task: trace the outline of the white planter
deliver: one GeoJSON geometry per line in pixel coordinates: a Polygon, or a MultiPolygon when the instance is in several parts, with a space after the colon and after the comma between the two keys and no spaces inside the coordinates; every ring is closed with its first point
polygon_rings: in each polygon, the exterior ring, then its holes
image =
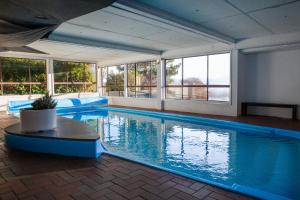
{"type": "Polygon", "coordinates": [[[57,126],[56,113],[56,109],[33,110],[26,109],[22,109],[20,113],[21,129],[24,132],[34,132],[51,130],[56,128],[57,126]]]}

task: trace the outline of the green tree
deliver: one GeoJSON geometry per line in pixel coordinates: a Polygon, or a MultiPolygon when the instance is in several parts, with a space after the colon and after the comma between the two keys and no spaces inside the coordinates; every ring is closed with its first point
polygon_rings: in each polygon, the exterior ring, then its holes
{"type": "Polygon", "coordinates": [[[86,63],[73,62],[69,61],[55,61],[54,64],[54,70],[55,74],[54,76],[55,82],[57,82],[55,85],[55,92],[58,93],[67,93],[88,92],[95,92],[96,90],[96,84],[95,67],[90,64],[86,63]]]}
{"type": "Polygon", "coordinates": [[[0,66],[1,90],[1,94],[37,94],[37,93],[41,94],[46,92],[46,66],[44,60],[40,60],[20,58],[14,58],[0,57],[0,66]]]}

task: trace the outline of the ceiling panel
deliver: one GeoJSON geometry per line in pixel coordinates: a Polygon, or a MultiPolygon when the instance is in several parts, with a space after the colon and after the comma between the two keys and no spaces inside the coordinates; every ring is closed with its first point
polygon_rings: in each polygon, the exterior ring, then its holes
{"type": "Polygon", "coordinates": [[[156,34],[146,37],[149,39],[167,43],[169,44],[173,44],[173,46],[180,47],[189,47],[201,45],[211,44],[211,42],[204,40],[201,38],[195,36],[195,35],[178,33],[176,32],[162,32],[164,33],[156,34]]]}
{"type": "Polygon", "coordinates": [[[212,29],[223,33],[233,37],[237,39],[242,39],[256,37],[265,35],[270,34],[269,32],[260,26],[254,21],[252,20],[248,17],[244,15],[240,15],[238,16],[230,17],[220,20],[212,21],[208,23],[203,24],[212,29]]]}
{"type": "Polygon", "coordinates": [[[278,5],[287,3],[295,1],[293,0],[227,0],[239,8],[246,12],[252,11],[260,9],[268,8],[269,7],[273,7],[278,5]]]}
{"type": "Polygon", "coordinates": [[[136,46],[148,48],[156,50],[164,50],[169,49],[173,47],[173,45],[163,42],[161,42],[145,38],[146,37],[139,37],[120,33],[107,31],[103,31],[92,29],[85,27],[77,26],[73,24],[67,23],[65,23],[60,26],[64,27],[59,30],[60,31],[56,31],[53,33],[61,33],[74,36],[82,37],[84,38],[97,40],[114,43],[118,43],[120,44],[136,46]]]}
{"type": "Polygon", "coordinates": [[[40,40],[30,44],[29,47],[39,50],[52,55],[56,55],[65,56],[79,52],[83,51],[82,50],[79,46],[74,46],[61,43],[49,42],[40,40]]]}
{"type": "Polygon", "coordinates": [[[193,22],[200,23],[231,16],[241,14],[240,12],[228,4],[223,0],[162,0],[137,0],[139,1],[168,12],[179,17],[189,20],[193,22]]]}
{"type": "Polygon", "coordinates": [[[157,58],[157,55],[150,55],[134,52],[120,50],[100,48],[69,44],[44,40],[40,40],[33,43],[29,45],[30,47],[49,53],[51,57],[63,59],[75,60],[90,61],[98,62],[100,64],[112,64],[119,63],[123,60],[127,62],[135,62],[136,60],[140,60],[153,58],[157,58]]]}
{"type": "Polygon", "coordinates": [[[53,32],[56,34],[63,34],[108,42],[157,50],[165,51],[180,47],[185,47],[189,45],[193,46],[201,44],[209,44],[209,39],[202,36],[197,33],[195,33],[176,27],[141,16],[128,12],[109,7],[105,9],[80,17],[62,24],[58,29],[53,32]]]}
{"type": "Polygon", "coordinates": [[[292,4],[288,4],[284,6],[279,7],[260,11],[249,14],[265,26],[272,30],[275,33],[284,33],[300,31],[300,1],[299,1],[292,4]]]}
{"type": "MultiPolygon", "coordinates": [[[[115,15],[117,14],[110,13],[109,9],[102,9],[104,10],[94,12],[74,19],[67,22],[73,24],[80,27],[89,29],[109,32],[114,33],[120,33],[124,35],[136,36],[137,37],[142,37],[156,33],[162,32],[166,30],[162,27],[155,26],[144,23],[133,18],[125,18],[120,15],[115,15]]],[[[64,26],[60,26],[55,32],[64,32],[65,30],[64,26]]],[[[93,37],[97,39],[98,35],[95,35],[93,37]]]]}

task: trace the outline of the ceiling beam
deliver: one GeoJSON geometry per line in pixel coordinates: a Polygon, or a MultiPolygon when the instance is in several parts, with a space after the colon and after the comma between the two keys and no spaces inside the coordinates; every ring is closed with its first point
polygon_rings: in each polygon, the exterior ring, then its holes
{"type": "Polygon", "coordinates": [[[116,43],[108,42],[97,40],[90,39],[67,35],[66,34],[52,33],[45,39],[43,40],[54,41],[59,42],[85,46],[102,48],[109,49],[115,49],[119,50],[128,51],[146,54],[157,55],[161,55],[162,51],[132,46],[116,43]]]}
{"type": "Polygon", "coordinates": [[[214,40],[220,42],[227,44],[234,44],[235,40],[232,38],[219,32],[213,31],[197,23],[179,17],[155,7],[138,2],[134,0],[118,0],[117,2],[112,5],[112,7],[113,7],[132,12],[137,11],[136,15],[137,14],[149,14],[155,17],[157,17],[156,20],[162,22],[166,23],[170,23],[173,25],[191,32],[196,33],[203,36],[214,40]],[[138,13],[138,12],[142,12],[143,13],[138,13]]]}

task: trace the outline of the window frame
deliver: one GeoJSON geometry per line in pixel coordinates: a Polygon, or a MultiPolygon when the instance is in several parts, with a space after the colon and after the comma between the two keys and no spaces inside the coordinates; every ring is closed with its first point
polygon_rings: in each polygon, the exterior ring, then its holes
{"type": "MultiPolygon", "coordinates": [[[[124,72],[123,72],[125,76],[125,68],[126,64],[122,64],[120,65],[113,65],[109,66],[101,67],[101,83],[102,91],[102,95],[107,96],[115,96],[113,95],[109,95],[110,92],[113,92],[111,91],[107,91],[106,93],[106,91],[107,86],[108,88],[107,83],[104,85],[103,79],[104,75],[103,77],[103,71],[105,68],[107,72],[106,75],[106,81],[108,80],[108,75],[109,75],[108,71],[109,67],[113,67],[120,66],[124,65],[124,72]],[[108,93],[107,94],[107,95],[104,94],[108,93]]],[[[116,88],[123,88],[123,90],[118,90],[118,95],[119,93],[118,97],[123,97],[125,96],[124,85],[124,81],[125,77],[123,77],[123,81],[122,84],[117,83],[117,81],[115,81],[115,84],[113,86],[116,88]]]]}
{"type": "Polygon", "coordinates": [[[3,68],[2,63],[1,61],[0,64],[0,96],[4,96],[19,95],[37,95],[36,93],[32,93],[32,86],[35,85],[43,85],[46,89],[45,91],[47,91],[47,62],[46,59],[20,57],[1,56],[0,57],[0,62],[1,60],[1,58],[10,58],[19,59],[36,60],[41,61],[44,63],[45,77],[45,82],[39,82],[37,81],[33,82],[32,79],[32,66],[29,65],[25,67],[27,67],[28,73],[26,76],[28,76],[28,81],[21,81],[4,82],[3,79],[3,68]],[[29,85],[29,92],[25,94],[4,94],[4,85],[18,85],[20,84],[25,85],[29,85]]]}
{"type": "Polygon", "coordinates": [[[84,91],[74,92],[75,93],[97,93],[97,64],[92,62],[77,61],[69,60],[53,59],[53,95],[60,94],[73,94],[68,92],[64,93],[59,93],[55,92],[55,85],[67,85],[68,87],[69,83],[71,85],[82,85],[86,86],[87,84],[90,85],[95,85],[95,91],[93,92],[86,92],[84,88],[84,91]],[[55,74],[54,63],[57,62],[65,62],[82,63],[92,65],[94,65],[95,71],[95,75],[94,73],[95,78],[95,82],[61,82],[56,82],[55,79],[55,74]]]}
{"type": "MultiPolygon", "coordinates": [[[[138,62],[135,63],[127,64],[127,69],[126,73],[128,78],[128,72],[129,70],[128,65],[134,65],[134,85],[129,86],[129,80],[127,77],[127,82],[126,86],[128,91],[129,91],[129,88],[134,88],[134,96],[131,96],[127,95],[128,97],[133,98],[154,98],[153,93],[152,94],[153,89],[151,88],[157,88],[157,81],[156,79],[156,84],[153,84],[152,81],[152,71],[153,73],[152,67],[152,63],[156,62],[156,60],[152,60],[148,61],[138,62]],[[150,84],[144,86],[135,84],[137,83],[137,65],[140,63],[148,63],[150,76],[150,84]],[[149,97],[138,97],[137,94],[137,88],[143,88],[141,87],[149,88],[149,97]]],[[[157,74],[156,77],[157,79],[157,74]]]]}
{"type": "Polygon", "coordinates": [[[183,92],[184,88],[188,88],[199,87],[197,88],[203,87],[207,88],[207,92],[206,99],[189,99],[189,101],[194,101],[215,102],[221,102],[226,103],[231,102],[232,98],[232,54],[230,51],[221,52],[210,54],[203,54],[194,56],[190,56],[177,58],[169,58],[165,61],[170,60],[181,59],[181,66],[182,64],[181,71],[181,85],[168,85],[167,82],[167,68],[166,61],[164,66],[165,74],[164,87],[166,88],[165,91],[165,97],[166,99],[177,100],[188,100],[184,98],[184,94],[183,92]],[[207,60],[207,72],[206,76],[207,82],[205,85],[184,85],[184,59],[187,58],[198,57],[202,57],[200,56],[205,56],[207,60]],[[221,54],[229,54],[230,59],[229,62],[230,67],[229,70],[229,85],[215,84],[209,84],[209,56],[215,55],[219,55],[221,54]],[[209,98],[209,88],[229,88],[229,101],[211,100],[209,98]],[[168,98],[167,92],[167,88],[181,88],[181,98],[168,98]]]}

